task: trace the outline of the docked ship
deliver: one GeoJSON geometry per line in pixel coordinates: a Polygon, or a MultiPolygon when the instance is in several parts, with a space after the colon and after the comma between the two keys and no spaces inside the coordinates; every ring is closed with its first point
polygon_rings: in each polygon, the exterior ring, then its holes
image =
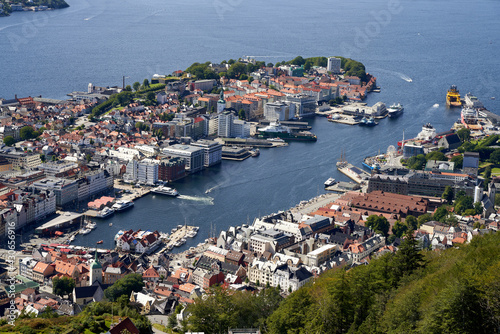
{"type": "Polygon", "coordinates": [[[96,218],[106,218],[112,215],[115,211],[115,210],[108,207],[105,207],[105,208],[97,213],[96,218]]]}
{"type": "Polygon", "coordinates": [[[170,196],[176,197],[174,196],[179,196],[179,194],[177,190],[173,188],[163,186],[162,184],[161,186],[154,188],[151,191],[152,193],[170,196]]]}
{"type": "Polygon", "coordinates": [[[404,109],[404,108],[399,102],[398,104],[394,104],[390,106],[387,110],[388,110],[388,117],[391,118],[395,118],[399,116],[403,113],[404,109]]]}
{"type": "Polygon", "coordinates": [[[479,119],[478,110],[466,106],[466,107],[462,108],[461,113],[461,123],[467,128],[474,130],[480,130],[483,128],[482,127],[479,123],[479,119]]]}
{"type": "Polygon", "coordinates": [[[461,105],[460,95],[456,85],[452,85],[448,91],[446,97],[446,103],[448,107],[460,107],[461,105]]]}
{"type": "Polygon", "coordinates": [[[324,186],[327,187],[331,186],[335,184],[336,184],[336,180],[334,178],[330,177],[329,179],[324,182],[324,186]]]}
{"type": "Polygon", "coordinates": [[[416,138],[404,140],[398,142],[398,146],[400,147],[408,142],[415,142],[422,143],[420,144],[426,143],[436,138],[437,137],[437,133],[435,129],[430,123],[427,123],[422,126],[422,131],[418,134],[416,138]]]}
{"type": "Polygon", "coordinates": [[[119,212],[125,210],[134,206],[134,202],[130,201],[117,201],[112,207],[115,211],[119,212]]]}
{"type": "Polygon", "coordinates": [[[378,162],[374,162],[369,158],[365,158],[362,164],[364,167],[369,169],[370,170],[380,170],[380,165],[378,162]]]}
{"type": "Polygon", "coordinates": [[[301,141],[316,141],[317,139],[316,135],[312,134],[311,132],[307,131],[292,132],[289,127],[279,124],[279,122],[271,122],[268,126],[258,129],[258,137],[267,139],[268,138],[280,138],[286,141],[292,141],[290,140],[301,141]]]}

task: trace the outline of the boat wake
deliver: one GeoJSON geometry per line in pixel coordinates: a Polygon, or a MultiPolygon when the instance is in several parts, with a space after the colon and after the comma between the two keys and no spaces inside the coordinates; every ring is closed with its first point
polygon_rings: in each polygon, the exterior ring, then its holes
{"type": "Polygon", "coordinates": [[[413,80],[409,77],[401,73],[400,74],[400,78],[408,82],[412,82],[413,80]]]}
{"type": "Polygon", "coordinates": [[[382,69],[378,68],[374,68],[373,71],[375,72],[379,72],[391,74],[399,78],[408,82],[412,82],[413,81],[412,78],[411,78],[403,73],[395,71],[382,69]]]}
{"type": "Polygon", "coordinates": [[[183,200],[193,201],[198,202],[201,204],[210,205],[214,205],[214,199],[211,197],[204,197],[194,196],[184,195],[180,195],[176,198],[183,200]]]}
{"type": "Polygon", "coordinates": [[[434,108],[438,108],[439,107],[439,103],[438,105],[437,103],[432,106],[434,108]]]}

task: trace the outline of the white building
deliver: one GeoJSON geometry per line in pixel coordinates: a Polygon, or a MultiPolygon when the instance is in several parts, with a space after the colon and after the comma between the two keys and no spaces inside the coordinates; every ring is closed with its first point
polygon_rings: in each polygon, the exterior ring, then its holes
{"type": "Polygon", "coordinates": [[[186,170],[191,173],[201,171],[204,167],[204,161],[205,161],[203,148],[190,145],[175,144],[175,145],[170,146],[163,149],[163,153],[171,157],[179,157],[184,159],[186,163],[186,170]]]}
{"type": "Polygon", "coordinates": [[[278,101],[276,102],[271,102],[266,104],[264,108],[264,118],[271,121],[284,121],[289,120],[295,117],[296,109],[295,104],[288,102],[284,102],[278,101]]]}
{"type": "Polygon", "coordinates": [[[217,135],[220,137],[224,137],[226,138],[231,137],[231,133],[233,121],[235,118],[235,114],[229,111],[226,111],[218,115],[218,130],[217,135]]]}
{"type": "Polygon", "coordinates": [[[159,160],[157,164],[154,160],[148,159],[143,159],[145,160],[138,162],[137,177],[138,182],[149,185],[155,185],[158,181],[158,167],[159,160]]]}
{"type": "Polygon", "coordinates": [[[333,57],[329,57],[328,60],[327,67],[327,71],[332,73],[335,74],[340,74],[341,72],[341,59],[339,58],[333,57]]]}
{"type": "Polygon", "coordinates": [[[240,138],[246,138],[250,137],[250,124],[243,120],[235,119],[234,118],[233,123],[231,129],[231,137],[240,138]]]}
{"type": "Polygon", "coordinates": [[[214,141],[206,140],[203,139],[196,142],[192,143],[192,146],[203,148],[204,152],[204,167],[209,167],[220,163],[222,159],[222,144],[214,141]]]}

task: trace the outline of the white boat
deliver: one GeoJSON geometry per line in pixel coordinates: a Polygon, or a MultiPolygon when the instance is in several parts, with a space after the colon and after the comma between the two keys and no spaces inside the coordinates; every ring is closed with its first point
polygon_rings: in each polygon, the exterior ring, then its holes
{"type": "Polygon", "coordinates": [[[91,231],[91,230],[87,228],[84,228],[80,230],[79,233],[83,235],[89,234],[91,231]]]}
{"type": "Polygon", "coordinates": [[[333,185],[337,182],[336,181],[334,178],[330,177],[329,179],[324,182],[325,187],[328,187],[333,185]]]}
{"type": "Polygon", "coordinates": [[[186,232],[186,237],[193,238],[197,235],[197,232],[195,231],[191,231],[187,233],[186,232]]]}
{"type": "Polygon", "coordinates": [[[177,230],[177,228],[173,228],[171,231],[171,234],[175,233],[177,230]]]}
{"type": "Polygon", "coordinates": [[[273,142],[284,143],[286,142],[282,139],[280,138],[267,138],[267,141],[273,142]]]}
{"type": "Polygon", "coordinates": [[[388,113],[388,117],[393,118],[400,116],[403,112],[404,111],[404,107],[399,103],[397,104],[393,104],[388,108],[387,109],[388,113]]]}
{"type": "Polygon", "coordinates": [[[110,228],[113,224],[111,223],[109,223],[110,228]]]}
{"type": "Polygon", "coordinates": [[[87,229],[94,230],[97,226],[98,225],[94,222],[88,221],[90,222],[87,222],[85,226],[87,229]]]}
{"type": "Polygon", "coordinates": [[[152,193],[170,196],[176,197],[174,196],[179,196],[179,194],[177,190],[173,188],[162,186],[164,185],[161,185],[157,187],[152,189],[151,191],[152,193]]]}
{"type": "Polygon", "coordinates": [[[118,212],[121,211],[125,210],[134,206],[134,202],[130,201],[118,201],[112,206],[112,210],[113,209],[118,212]]]}
{"type": "Polygon", "coordinates": [[[75,235],[72,235],[69,240],[70,242],[74,241],[75,237],[75,235]]]}
{"type": "Polygon", "coordinates": [[[105,208],[97,213],[96,218],[106,218],[113,214],[115,211],[115,210],[108,207],[105,207],[105,208]]]}
{"type": "Polygon", "coordinates": [[[181,241],[179,241],[174,244],[175,247],[179,247],[182,246],[183,242],[182,244],[181,241]]]}

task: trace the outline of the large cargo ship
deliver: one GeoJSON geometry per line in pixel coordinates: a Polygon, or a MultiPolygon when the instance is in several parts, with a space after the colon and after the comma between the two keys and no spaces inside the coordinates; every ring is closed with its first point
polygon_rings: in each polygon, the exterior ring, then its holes
{"type": "Polygon", "coordinates": [[[456,85],[452,85],[448,91],[446,97],[446,103],[448,107],[459,107],[463,104],[461,104],[460,95],[456,85]]]}
{"type": "Polygon", "coordinates": [[[292,132],[289,127],[279,124],[279,122],[272,122],[268,126],[261,128],[257,130],[259,138],[280,138],[286,141],[292,141],[290,140],[301,141],[316,141],[317,139],[316,135],[312,134],[311,132],[307,131],[292,132]]]}

